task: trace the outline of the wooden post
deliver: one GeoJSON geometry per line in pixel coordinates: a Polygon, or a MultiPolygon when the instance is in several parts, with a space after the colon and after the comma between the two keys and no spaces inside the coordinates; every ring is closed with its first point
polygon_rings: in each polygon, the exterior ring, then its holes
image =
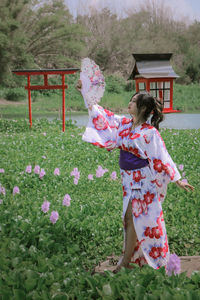
{"type": "Polygon", "coordinates": [[[30,127],[32,127],[32,118],[31,103],[31,96],[30,81],[30,75],[27,76],[27,81],[28,95],[29,109],[29,119],[30,127]]]}
{"type": "Polygon", "coordinates": [[[62,74],[62,111],[63,127],[63,133],[65,130],[65,76],[66,75],[62,74]]]}
{"type": "Polygon", "coordinates": [[[173,79],[170,79],[170,109],[173,109],[173,79]]]}

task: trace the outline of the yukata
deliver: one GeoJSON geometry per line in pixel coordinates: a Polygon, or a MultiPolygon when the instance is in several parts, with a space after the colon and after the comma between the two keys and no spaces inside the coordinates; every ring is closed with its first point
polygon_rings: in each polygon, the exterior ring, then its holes
{"type": "Polygon", "coordinates": [[[131,260],[132,263],[136,263],[140,265],[147,264],[156,269],[166,265],[170,255],[167,236],[161,203],[162,203],[165,197],[168,183],[177,181],[181,177],[165,146],[164,142],[156,128],[145,122],[133,130],[131,130],[133,120],[125,117],[116,115],[98,105],[94,105],[89,112],[89,119],[88,124],[82,138],[83,140],[101,148],[105,148],[109,151],[116,148],[120,149],[120,165],[123,166],[123,157],[126,151],[129,157],[131,154],[136,160],[136,168],[131,170],[127,168],[120,168],[123,192],[123,219],[125,215],[129,201],[131,201],[133,222],[137,237],[137,242],[131,260]],[[143,161],[142,168],[140,163],[143,161]],[[140,165],[137,169],[137,163],[140,165]]]}

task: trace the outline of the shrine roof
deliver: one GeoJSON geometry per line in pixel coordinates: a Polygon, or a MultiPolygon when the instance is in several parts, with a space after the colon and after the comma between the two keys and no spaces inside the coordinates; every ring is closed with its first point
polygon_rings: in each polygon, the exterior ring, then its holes
{"type": "Polygon", "coordinates": [[[12,72],[18,75],[30,75],[47,74],[67,74],[74,73],[81,70],[78,68],[65,68],[63,69],[20,69],[12,70],[12,72]]]}
{"type": "Polygon", "coordinates": [[[164,53],[160,54],[152,53],[150,54],[132,54],[135,60],[135,64],[132,72],[129,78],[129,79],[142,78],[140,77],[147,78],[175,78],[179,77],[174,71],[170,63],[170,58],[171,60],[172,53],[164,53]]]}

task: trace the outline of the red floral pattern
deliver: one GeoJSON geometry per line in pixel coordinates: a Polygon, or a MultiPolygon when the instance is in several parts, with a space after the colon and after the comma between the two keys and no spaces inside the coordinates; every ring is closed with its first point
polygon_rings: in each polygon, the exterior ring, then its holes
{"type": "Polygon", "coordinates": [[[125,118],[122,118],[122,125],[128,124],[132,122],[132,119],[127,118],[123,117],[125,118]]]}
{"type": "Polygon", "coordinates": [[[130,128],[126,128],[128,129],[125,129],[119,132],[119,136],[121,136],[122,140],[125,136],[126,138],[130,133],[130,128]]]}
{"type": "Polygon", "coordinates": [[[149,129],[153,129],[154,127],[149,124],[145,123],[143,124],[142,125],[142,126],[140,130],[147,129],[145,128],[149,129]]]}
{"type": "Polygon", "coordinates": [[[130,262],[133,263],[137,264],[141,267],[146,264],[147,264],[147,262],[144,256],[140,257],[133,261],[130,262]]]}
{"type": "Polygon", "coordinates": [[[104,148],[105,147],[98,142],[94,142],[96,143],[91,143],[95,146],[96,146],[100,148],[104,148]]]}
{"type": "Polygon", "coordinates": [[[150,140],[149,140],[147,135],[143,135],[143,139],[144,138],[146,144],[149,144],[150,142],[150,140]]]}
{"type": "Polygon", "coordinates": [[[175,175],[175,169],[168,163],[164,165],[163,164],[163,169],[167,175],[169,175],[171,180],[173,180],[175,175]]]}
{"type": "Polygon", "coordinates": [[[154,193],[150,193],[148,190],[146,194],[144,194],[144,199],[147,205],[151,204],[152,203],[155,196],[155,194],[154,193]]]}
{"type": "Polygon", "coordinates": [[[145,179],[147,177],[142,177],[141,172],[140,170],[136,170],[138,171],[133,171],[133,179],[136,183],[137,182],[141,181],[141,179],[145,179]]]}
{"type": "Polygon", "coordinates": [[[104,112],[108,115],[106,116],[110,116],[109,117],[114,115],[114,113],[106,109],[104,109],[104,112]]]}
{"type": "Polygon", "coordinates": [[[108,128],[108,123],[106,119],[102,115],[98,115],[97,118],[93,118],[93,123],[96,129],[99,130],[104,130],[108,128]]]}
{"type": "Polygon", "coordinates": [[[123,197],[126,197],[127,193],[125,189],[125,186],[122,186],[123,192],[123,197]]]}
{"type": "Polygon", "coordinates": [[[136,148],[134,148],[130,147],[129,149],[129,153],[130,152],[137,156],[137,157],[141,157],[140,153],[139,155],[139,150],[136,148]]]}
{"type": "Polygon", "coordinates": [[[144,235],[148,237],[153,238],[159,239],[163,234],[162,226],[157,226],[155,227],[146,227],[144,234],[144,235]]]}
{"type": "Polygon", "coordinates": [[[133,140],[140,137],[140,134],[136,133],[132,134],[134,133],[130,133],[129,139],[130,138],[132,140],[133,140]]]}
{"type": "Polygon", "coordinates": [[[142,203],[143,202],[139,199],[134,198],[132,201],[132,211],[134,215],[136,218],[140,216],[139,215],[143,213],[142,203]]]}
{"type": "Polygon", "coordinates": [[[154,166],[153,164],[153,168],[158,172],[161,173],[163,170],[163,164],[161,160],[159,159],[154,159],[153,162],[154,166]]]}
{"type": "Polygon", "coordinates": [[[109,141],[105,142],[105,147],[108,149],[114,149],[116,145],[116,142],[111,140],[107,140],[109,141]]]}

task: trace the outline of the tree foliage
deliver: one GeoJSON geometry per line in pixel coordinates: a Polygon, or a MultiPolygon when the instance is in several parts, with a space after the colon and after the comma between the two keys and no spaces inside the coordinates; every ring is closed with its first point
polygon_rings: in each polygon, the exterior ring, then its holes
{"type": "Polygon", "coordinates": [[[88,34],[81,26],[73,21],[68,9],[65,5],[63,0],[48,1],[40,2],[42,1],[20,0],[1,0],[0,21],[0,66],[2,71],[0,77],[0,85],[7,85],[14,84],[12,79],[10,83],[11,69],[30,68],[34,67],[39,68],[48,68],[71,67],[79,65],[80,58],[84,50],[84,42],[83,38],[88,34]]]}
{"type": "Polygon", "coordinates": [[[180,75],[179,83],[200,82],[200,22],[196,21],[188,25],[186,20],[178,21],[173,18],[173,13],[162,1],[144,0],[138,10],[129,10],[123,18],[105,8],[100,10],[88,7],[86,12],[79,10],[76,18],[72,17],[65,0],[1,0],[0,5],[0,85],[7,86],[15,86],[21,78],[12,75],[11,70],[23,68],[46,68],[73,67],[80,66],[81,58],[87,56],[95,60],[106,73],[111,74],[117,73],[128,79],[134,63],[132,53],[160,53],[173,52],[172,64],[176,72],[180,75]]]}

